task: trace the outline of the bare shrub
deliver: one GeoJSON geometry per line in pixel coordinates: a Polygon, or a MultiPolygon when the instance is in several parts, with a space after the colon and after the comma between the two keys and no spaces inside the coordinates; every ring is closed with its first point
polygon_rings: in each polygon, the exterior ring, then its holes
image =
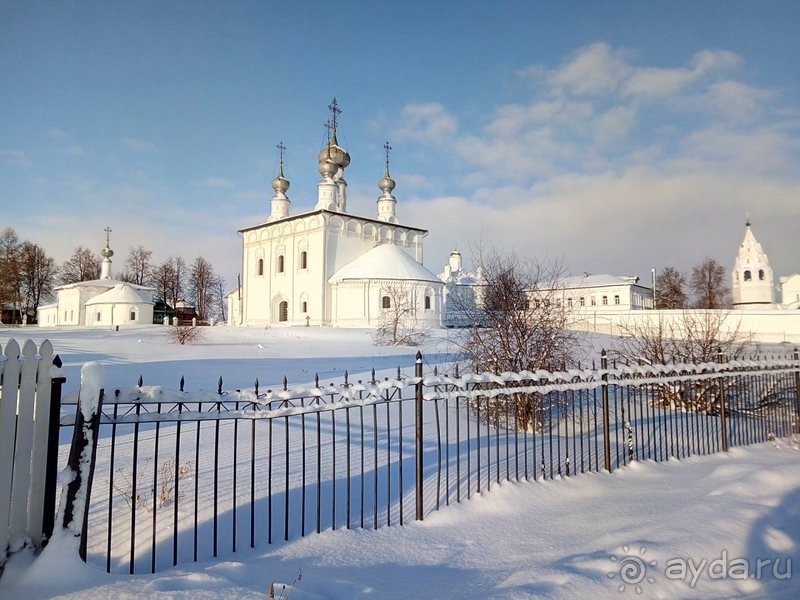
{"type": "Polygon", "coordinates": [[[143,508],[149,512],[153,506],[154,497],[159,508],[172,503],[183,501],[184,493],[180,490],[176,496],[175,491],[178,483],[190,474],[193,461],[188,461],[178,466],[175,456],[167,460],[158,467],[158,486],[148,485],[151,480],[150,464],[152,460],[150,457],[139,460],[134,484],[133,471],[122,467],[115,469],[116,476],[113,482],[114,491],[123,498],[131,509],[135,506],[143,508]]]}
{"type": "Polygon", "coordinates": [[[397,281],[386,282],[382,287],[381,296],[384,302],[388,302],[389,306],[383,308],[378,326],[372,334],[374,344],[380,346],[417,346],[430,337],[430,330],[426,327],[419,325],[417,318],[417,308],[413,287],[397,281]]]}
{"type": "MultiPolygon", "coordinates": [[[[619,326],[621,334],[610,354],[613,359],[647,365],[696,364],[741,359],[749,349],[753,349],[752,335],[741,331],[740,321],[731,326],[730,315],[727,311],[707,310],[685,310],[678,315],[657,313],[622,322],[619,326]]],[[[658,405],[693,411],[712,411],[718,402],[716,378],[696,382],[692,390],[679,383],[654,384],[652,392],[654,400],[658,405]]]]}
{"type": "Polygon", "coordinates": [[[166,325],[166,337],[168,342],[181,345],[201,343],[204,339],[204,331],[199,327],[177,324],[179,325],[166,325]]]}

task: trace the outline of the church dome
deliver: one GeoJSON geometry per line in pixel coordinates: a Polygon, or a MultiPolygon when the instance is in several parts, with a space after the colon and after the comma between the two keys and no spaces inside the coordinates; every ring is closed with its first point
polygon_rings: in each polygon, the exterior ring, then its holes
{"type": "Polygon", "coordinates": [[[387,193],[391,193],[396,186],[395,181],[391,177],[389,173],[388,166],[388,160],[384,177],[379,181],[379,189],[387,193]]]}
{"type": "Polygon", "coordinates": [[[111,248],[107,246],[102,250],[101,251],[101,255],[105,258],[111,258],[114,254],[113,250],[109,249],[111,248]]]}
{"type": "Polygon", "coordinates": [[[271,186],[275,191],[277,193],[284,193],[288,190],[290,186],[290,182],[286,179],[284,177],[282,170],[282,163],[281,165],[279,174],[276,178],[272,180],[271,186]]]}
{"type": "MultiPolygon", "coordinates": [[[[346,168],[350,163],[350,156],[348,152],[337,145],[336,146],[335,140],[331,143],[330,150],[330,160],[339,167],[346,168]]],[[[318,162],[323,163],[328,157],[328,152],[326,147],[318,154],[318,162]]]]}

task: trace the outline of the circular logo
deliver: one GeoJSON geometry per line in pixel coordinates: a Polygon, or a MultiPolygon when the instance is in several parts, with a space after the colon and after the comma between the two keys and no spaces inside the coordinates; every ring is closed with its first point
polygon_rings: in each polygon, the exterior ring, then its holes
{"type": "MultiPolygon", "coordinates": [[[[608,573],[608,577],[612,579],[618,575],[623,583],[617,588],[621,592],[626,591],[626,584],[634,587],[637,593],[641,593],[642,589],[638,584],[646,579],[650,584],[655,583],[655,578],[647,576],[647,565],[656,566],[657,562],[653,560],[647,563],[640,556],[628,554],[630,548],[626,545],[622,548],[626,555],[618,559],[615,555],[611,555],[610,560],[618,564],[616,571],[608,573]]],[[[646,552],[646,547],[641,547],[638,554],[643,556],[646,552]]]]}

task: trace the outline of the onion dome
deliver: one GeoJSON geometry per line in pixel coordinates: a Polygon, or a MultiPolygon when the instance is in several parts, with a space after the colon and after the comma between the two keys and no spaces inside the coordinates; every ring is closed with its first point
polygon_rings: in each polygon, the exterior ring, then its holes
{"type": "Polygon", "coordinates": [[[271,185],[275,192],[279,194],[285,194],[290,186],[290,182],[286,179],[284,177],[282,169],[282,160],[280,166],[280,170],[278,176],[274,179],[272,181],[271,185]]]}
{"type": "Polygon", "coordinates": [[[111,258],[114,254],[113,249],[112,251],[108,245],[102,250],[101,251],[101,256],[104,258],[111,258]]]}
{"type": "Polygon", "coordinates": [[[323,149],[318,156],[318,162],[321,163],[327,159],[330,158],[338,167],[345,168],[350,164],[351,159],[349,153],[338,145],[336,134],[336,131],[334,130],[330,146],[330,153],[328,156],[328,149],[323,149]]]}
{"type": "Polygon", "coordinates": [[[379,181],[379,189],[388,194],[390,194],[396,186],[395,181],[390,177],[389,170],[388,159],[386,165],[386,169],[384,177],[379,181]]]}
{"type": "Polygon", "coordinates": [[[318,168],[321,175],[332,178],[338,171],[339,165],[332,160],[331,153],[331,145],[328,144],[325,158],[320,160],[318,168]]]}

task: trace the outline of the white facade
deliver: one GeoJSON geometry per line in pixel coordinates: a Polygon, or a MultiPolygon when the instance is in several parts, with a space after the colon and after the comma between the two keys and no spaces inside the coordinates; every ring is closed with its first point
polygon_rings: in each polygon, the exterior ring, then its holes
{"type": "Polygon", "coordinates": [[[638,284],[639,278],[634,276],[627,276],[621,277],[605,274],[598,275],[584,274],[583,276],[566,278],[560,282],[559,286],[562,296],[562,302],[564,306],[582,311],[603,310],[619,311],[653,309],[652,289],[638,284]]]}
{"type": "Polygon", "coordinates": [[[795,274],[790,276],[781,278],[781,299],[783,308],[792,309],[800,309],[800,274],[795,274]]]}
{"type": "Polygon", "coordinates": [[[111,278],[111,257],[114,253],[107,245],[102,252],[101,271],[100,279],[67,284],[54,288],[56,302],[37,308],[38,326],[107,326],[137,324],[153,324],[154,288],[126,283],[111,278]]]}
{"type": "Polygon", "coordinates": [[[773,272],[769,264],[767,256],[753,235],[749,219],[747,220],[744,239],[740,246],[732,274],[732,285],[733,307],[737,309],[746,309],[753,308],[758,309],[775,307],[773,272]]]}
{"type": "Polygon", "coordinates": [[[335,129],[332,140],[318,155],[318,170],[322,177],[318,185],[318,201],[313,210],[292,216],[288,196],[289,182],[284,178],[282,168],[272,183],[275,194],[271,201],[271,213],[266,222],[239,230],[242,240],[242,273],[240,286],[228,293],[229,324],[375,327],[381,315],[383,292],[389,285],[400,285],[407,290],[417,309],[417,319],[431,326],[438,326],[441,320],[442,300],[442,283],[422,265],[425,230],[400,224],[394,209],[396,201],[391,193],[395,185],[388,172],[388,159],[385,175],[379,185],[383,193],[378,200],[378,213],[373,219],[347,214],[344,170],[350,163],[350,155],[337,144],[335,129]],[[383,246],[392,246],[391,251],[377,250],[383,246]]]}

